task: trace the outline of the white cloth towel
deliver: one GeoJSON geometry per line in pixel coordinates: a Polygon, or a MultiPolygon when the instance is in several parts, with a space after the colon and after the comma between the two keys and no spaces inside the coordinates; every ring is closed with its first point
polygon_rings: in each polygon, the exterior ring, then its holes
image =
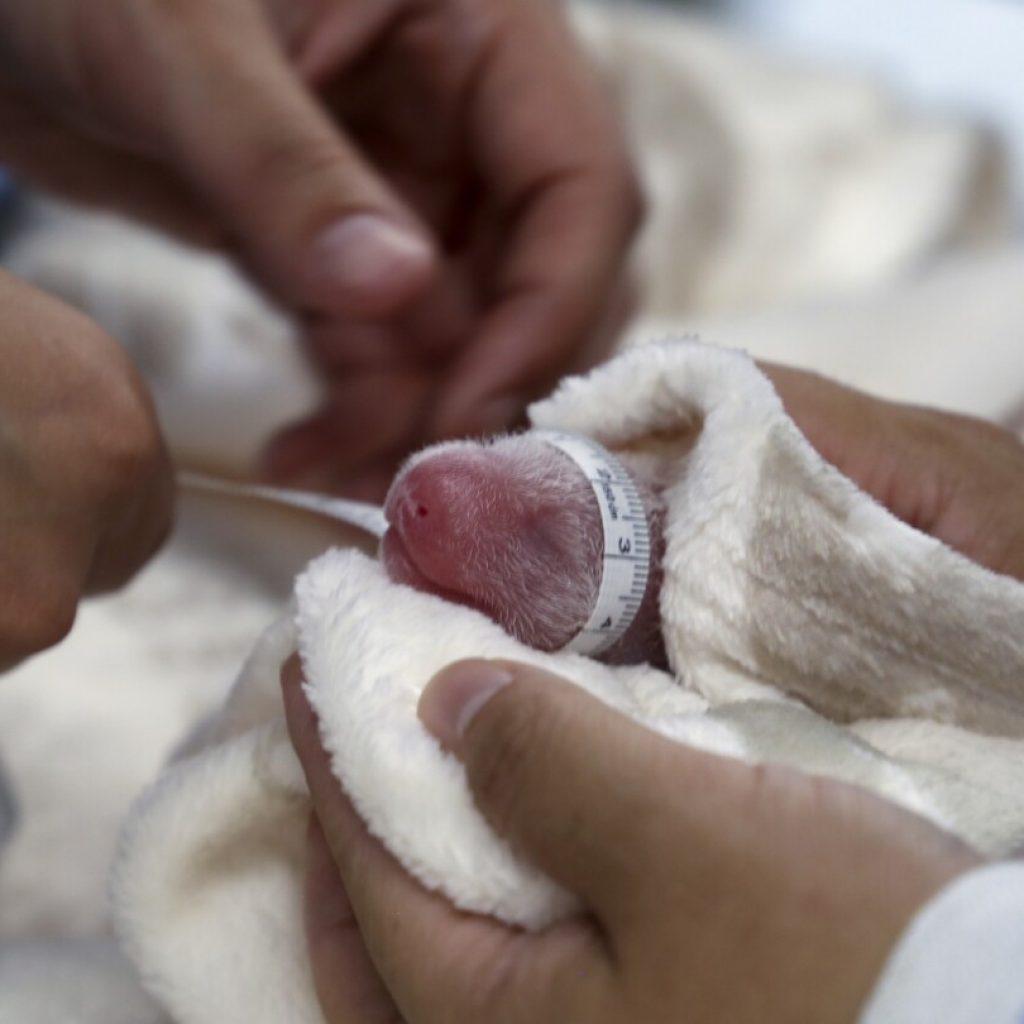
{"type": "Polygon", "coordinates": [[[957,832],[987,854],[1003,854],[1024,839],[1024,585],[986,570],[900,523],[818,457],[789,419],[770,385],[746,356],[693,343],[668,341],[629,352],[532,408],[534,425],[589,434],[609,447],[644,452],[667,485],[668,523],[662,618],[673,674],[637,667],[611,669],[574,654],[543,655],[524,647],[479,614],[389,582],[376,562],[354,551],[331,551],[313,562],[297,583],[293,608],[264,635],[225,706],[143,798],[129,822],[114,884],[122,940],[151,990],[180,1024],[321,1020],[306,961],[300,913],[300,890],[308,796],[284,731],[277,676],[282,659],[297,645],[334,770],[371,828],[418,878],[464,907],[535,929],[572,911],[574,899],[513,854],[476,813],[460,765],[443,751],[416,719],[417,696],[436,669],[464,656],[508,657],[543,665],[578,683],[604,701],[676,740],[746,760],[780,762],[863,785],[957,832]]]}
{"type": "Polygon", "coordinates": [[[1024,1015],[1024,862],[992,865],[966,875],[943,891],[918,914],[896,948],[861,1017],[861,1024],[1022,1024],[1024,1015]]]}

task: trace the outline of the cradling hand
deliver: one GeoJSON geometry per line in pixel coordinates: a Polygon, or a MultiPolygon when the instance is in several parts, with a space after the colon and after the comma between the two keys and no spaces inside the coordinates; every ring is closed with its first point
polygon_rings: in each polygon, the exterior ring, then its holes
{"type": "Polygon", "coordinates": [[[638,193],[625,145],[609,103],[556,5],[544,0],[111,0],[99,5],[67,0],[0,0],[0,156],[24,176],[70,197],[126,210],[193,239],[227,247],[304,322],[313,357],[330,382],[328,403],[314,418],[286,432],[267,452],[266,469],[279,478],[376,493],[402,454],[438,437],[505,429],[564,373],[590,365],[604,354],[626,305],[625,258],[639,215],[638,193]]]}
{"type": "Polygon", "coordinates": [[[534,935],[458,910],[414,881],[367,831],[332,775],[292,658],[282,675],[290,734],[306,772],[317,818],[310,831],[306,908],[307,932],[318,996],[330,1024],[477,1022],[539,1024],[584,1021],[601,1024],[687,1020],[691,1024],[811,1022],[845,1024],[854,1020],[890,950],[916,909],[977,859],[958,841],[861,789],[778,767],[753,767],[673,743],[630,721],[567,682],[527,666],[483,661],[458,662],[430,682],[419,703],[422,720],[464,765],[476,804],[492,826],[528,859],[579,897],[584,909],[578,916],[534,935]]]}
{"type": "Polygon", "coordinates": [[[985,567],[1024,580],[1024,520],[1020,511],[1024,504],[1024,444],[1012,434],[985,420],[912,405],[884,401],[814,374],[767,363],[761,367],[774,384],[790,416],[821,455],[904,522],[939,539],[985,567]]]}

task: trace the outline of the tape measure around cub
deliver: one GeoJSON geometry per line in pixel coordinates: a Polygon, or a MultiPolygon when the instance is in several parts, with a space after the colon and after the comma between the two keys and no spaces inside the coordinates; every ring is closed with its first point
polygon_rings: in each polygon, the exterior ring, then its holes
{"type": "Polygon", "coordinates": [[[635,619],[647,588],[650,572],[651,544],[650,531],[642,499],[628,471],[613,455],[596,442],[586,437],[553,431],[535,431],[534,435],[567,455],[578,465],[592,486],[600,512],[603,532],[603,559],[601,579],[595,604],[589,619],[564,649],[588,655],[600,654],[621,639],[635,619]]]}

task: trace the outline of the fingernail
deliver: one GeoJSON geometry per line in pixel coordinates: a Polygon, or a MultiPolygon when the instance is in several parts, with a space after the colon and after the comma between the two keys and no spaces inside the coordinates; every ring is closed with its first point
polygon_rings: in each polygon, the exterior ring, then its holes
{"type": "Polygon", "coordinates": [[[380,215],[355,214],[336,221],[323,232],[316,243],[315,255],[319,275],[333,292],[339,307],[350,315],[373,317],[397,310],[428,282],[433,264],[433,252],[428,242],[417,234],[380,215]]]}
{"type": "Polygon", "coordinates": [[[435,675],[421,694],[418,711],[422,721],[444,746],[453,748],[463,735],[476,715],[496,693],[514,681],[514,675],[505,667],[497,663],[479,659],[457,662],[435,675]]]}

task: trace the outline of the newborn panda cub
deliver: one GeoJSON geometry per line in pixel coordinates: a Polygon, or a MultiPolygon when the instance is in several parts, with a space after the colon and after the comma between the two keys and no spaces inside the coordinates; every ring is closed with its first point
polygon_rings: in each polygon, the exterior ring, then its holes
{"type": "MultiPolygon", "coordinates": [[[[381,545],[381,561],[392,580],[473,608],[489,616],[519,641],[542,651],[561,650],[575,638],[594,608],[602,573],[604,536],[600,509],[591,484],[575,460],[536,434],[524,433],[483,443],[461,442],[436,445],[412,457],[397,475],[385,502],[385,513],[389,526],[381,545]]],[[[638,463],[628,456],[616,456],[629,473],[644,505],[651,537],[648,583],[635,618],[618,641],[597,656],[608,664],[649,663],[664,667],[666,659],[658,612],[663,546],[664,505],[653,486],[638,477],[638,463]]]]}

